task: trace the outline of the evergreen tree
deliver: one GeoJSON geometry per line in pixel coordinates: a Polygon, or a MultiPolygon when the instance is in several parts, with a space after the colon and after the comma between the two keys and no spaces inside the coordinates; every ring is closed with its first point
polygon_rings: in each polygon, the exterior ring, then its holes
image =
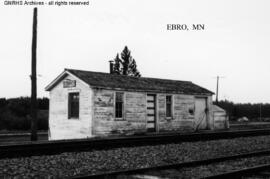
{"type": "Polygon", "coordinates": [[[118,52],[114,60],[113,71],[113,73],[117,74],[121,74],[121,58],[120,60],[119,55],[118,52]]]}
{"type": "Polygon", "coordinates": [[[129,76],[139,77],[141,76],[139,70],[138,72],[136,62],[131,55],[131,53],[127,46],[125,46],[125,47],[121,53],[121,58],[119,58],[119,54],[117,54],[114,60],[113,74],[117,74],[129,76]]]}
{"type": "Polygon", "coordinates": [[[123,75],[128,75],[128,70],[131,70],[129,69],[132,58],[130,54],[130,52],[127,46],[125,46],[125,47],[121,54],[122,63],[122,67],[123,75]]]}
{"type": "Polygon", "coordinates": [[[130,66],[128,74],[132,75],[130,76],[140,77],[141,76],[138,70],[137,71],[137,67],[135,59],[132,59],[132,63],[131,61],[130,66]]]}

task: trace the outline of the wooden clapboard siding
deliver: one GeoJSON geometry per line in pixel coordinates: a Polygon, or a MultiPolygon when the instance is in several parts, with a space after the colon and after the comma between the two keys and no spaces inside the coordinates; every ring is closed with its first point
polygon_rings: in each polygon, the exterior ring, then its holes
{"type": "Polygon", "coordinates": [[[91,129],[92,127],[92,97],[91,99],[92,94],[92,90],[87,86],[72,76],[66,76],[63,80],[67,79],[76,80],[76,86],[69,88],[64,88],[62,82],[58,83],[50,92],[49,117],[49,125],[50,135],[49,140],[64,139],[69,139],[84,138],[91,137],[92,133],[91,129]],[[68,119],[68,92],[79,92],[79,119],[68,119]]]}
{"type": "Polygon", "coordinates": [[[165,93],[156,94],[156,110],[154,107],[154,100],[153,96],[147,96],[147,93],[133,92],[128,92],[122,91],[124,94],[124,104],[123,119],[115,119],[114,115],[114,95],[116,91],[112,90],[98,89],[100,90],[94,90],[94,108],[93,127],[93,131],[94,135],[99,135],[122,134],[127,133],[146,132],[149,127],[156,129],[161,132],[164,131],[174,131],[193,130],[195,126],[194,127],[195,117],[195,96],[191,95],[173,94],[163,94],[165,93]],[[171,118],[166,118],[165,112],[166,104],[166,95],[172,95],[172,107],[173,109],[171,118]],[[155,120],[155,114],[157,115],[155,120]]]}
{"type": "Polygon", "coordinates": [[[193,109],[194,111],[194,97],[193,95],[171,94],[162,94],[158,95],[158,103],[159,131],[171,131],[180,130],[178,131],[185,130],[191,130],[195,127],[193,125],[194,123],[194,114],[190,113],[189,109],[193,109]],[[172,97],[172,117],[167,119],[166,115],[166,95],[171,95],[172,97]]]}
{"type": "Polygon", "coordinates": [[[56,78],[53,82],[46,87],[46,90],[50,91],[50,103],[49,122],[51,139],[68,139],[92,137],[94,136],[116,134],[123,134],[141,132],[146,132],[149,127],[156,129],[156,132],[171,131],[181,131],[187,129],[194,129],[196,120],[196,111],[195,106],[196,98],[203,97],[206,99],[206,108],[209,109],[207,113],[205,124],[210,129],[214,128],[212,104],[212,92],[190,82],[149,78],[139,78],[95,72],[66,69],[63,73],[56,78]],[[79,109],[79,119],[68,119],[68,92],[80,92],[79,109]],[[115,91],[123,92],[123,118],[115,118],[115,91]],[[172,106],[172,114],[170,118],[166,117],[166,95],[171,96],[172,106]],[[63,79],[76,80],[76,86],[67,86],[63,89],[63,79]],[[146,94],[155,94],[155,98],[146,94]]]}
{"type": "Polygon", "coordinates": [[[95,89],[94,92],[94,106],[93,131],[94,135],[120,134],[130,132],[136,132],[145,131],[146,127],[146,97],[145,93],[128,92],[124,92],[124,101],[123,114],[123,118],[119,119],[115,118],[115,108],[114,104],[115,100],[115,90],[99,90],[95,89]]]}
{"type": "Polygon", "coordinates": [[[212,108],[213,114],[212,112],[214,124],[214,129],[225,129],[229,127],[228,118],[228,117],[225,110],[224,110],[217,106],[213,105],[213,110],[212,108]]]}

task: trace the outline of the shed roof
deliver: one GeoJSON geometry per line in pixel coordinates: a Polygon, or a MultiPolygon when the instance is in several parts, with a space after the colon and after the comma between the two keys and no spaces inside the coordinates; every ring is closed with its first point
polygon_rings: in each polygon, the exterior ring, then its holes
{"type": "Polygon", "coordinates": [[[212,105],[213,108],[211,109],[215,112],[227,112],[225,110],[220,107],[216,105],[212,105]]]}
{"type": "MultiPolygon", "coordinates": [[[[214,94],[214,93],[189,81],[183,81],[163,79],[153,78],[140,77],[140,78],[136,77],[126,76],[114,74],[98,72],[87,71],[71,69],[65,69],[65,71],[70,73],[77,77],[92,87],[110,89],[119,89],[137,91],[163,92],[170,93],[192,94],[205,95],[210,95],[214,94]]],[[[48,91],[52,89],[54,85],[50,83],[46,89],[48,91]]],[[[55,80],[54,83],[58,83],[55,80]]]]}

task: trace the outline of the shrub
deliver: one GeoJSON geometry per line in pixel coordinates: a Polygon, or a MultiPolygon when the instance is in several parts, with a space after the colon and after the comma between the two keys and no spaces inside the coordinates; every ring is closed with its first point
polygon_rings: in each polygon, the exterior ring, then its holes
{"type": "MultiPolygon", "coordinates": [[[[31,125],[30,108],[31,101],[29,97],[22,97],[18,98],[14,98],[10,99],[1,98],[0,101],[0,130],[29,130],[31,129],[31,125]]],[[[47,130],[48,128],[48,106],[49,102],[48,98],[39,98],[38,101],[38,106],[43,110],[38,110],[37,118],[38,118],[37,126],[38,130],[47,130]]]]}

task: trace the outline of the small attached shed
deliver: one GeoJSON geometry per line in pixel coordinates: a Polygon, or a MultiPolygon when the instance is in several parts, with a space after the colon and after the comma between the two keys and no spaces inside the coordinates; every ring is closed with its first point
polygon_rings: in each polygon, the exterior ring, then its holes
{"type": "Polygon", "coordinates": [[[229,127],[229,119],[227,114],[225,110],[216,105],[213,105],[212,110],[213,117],[214,121],[214,128],[217,129],[228,129],[229,127]]]}
{"type": "Polygon", "coordinates": [[[189,130],[214,129],[214,124],[212,110],[212,92],[193,83],[188,81],[181,81],[141,77],[141,78],[125,76],[115,74],[77,70],[71,69],[65,69],[57,78],[46,87],[46,90],[50,92],[49,115],[49,140],[62,139],[87,138],[96,136],[121,135],[151,132],[179,132],[189,130]]]}

